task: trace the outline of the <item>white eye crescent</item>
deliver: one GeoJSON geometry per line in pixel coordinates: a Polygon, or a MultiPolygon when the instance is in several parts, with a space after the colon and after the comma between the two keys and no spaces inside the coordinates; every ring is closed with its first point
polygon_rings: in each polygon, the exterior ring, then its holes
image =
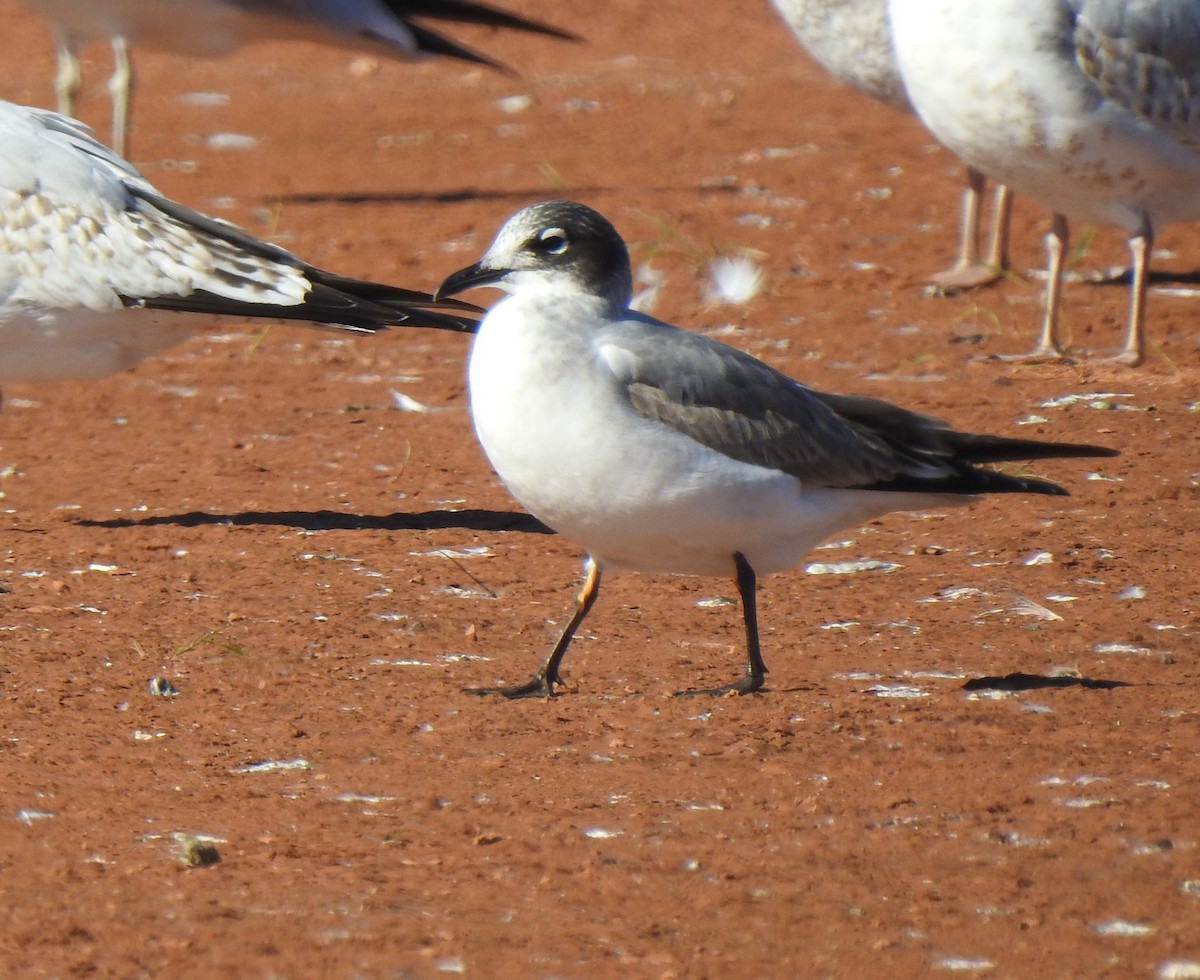
{"type": "Polygon", "coordinates": [[[567,250],[570,244],[569,236],[564,229],[556,227],[544,229],[539,233],[537,239],[540,250],[546,254],[557,255],[561,254],[567,250]]]}

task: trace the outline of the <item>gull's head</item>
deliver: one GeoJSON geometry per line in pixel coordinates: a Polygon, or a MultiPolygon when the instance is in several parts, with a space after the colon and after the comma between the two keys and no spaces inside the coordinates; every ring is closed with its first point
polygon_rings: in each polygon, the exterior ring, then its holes
{"type": "Polygon", "coordinates": [[[595,210],[572,201],[547,201],[520,210],[504,224],[480,262],[450,275],[434,294],[439,300],[478,286],[493,285],[510,292],[533,288],[584,293],[605,300],[615,312],[628,308],[632,292],[632,278],[627,247],[613,225],[595,210]]]}

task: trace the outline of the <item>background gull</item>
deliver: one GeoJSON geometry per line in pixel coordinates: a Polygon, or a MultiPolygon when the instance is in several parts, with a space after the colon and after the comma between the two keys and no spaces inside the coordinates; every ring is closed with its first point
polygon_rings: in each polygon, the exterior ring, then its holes
{"type": "Polygon", "coordinates": [[[467,331],[474,329],[472,306],[436,302],[425,293],[337,276],[308,265],[288,252],[164,198],[131,165],[92,138],[82,124],[58,114],[0,101],[0,383],[96,378],[120,371],[193,335],[212,315],[297,320],[368,333],[398,324],[467,331]]]}
{"type": "Polygon", "coordinates": [[[125,151],[132,76],[129,46],[142,45],[197,57],[223,57],[256,40],[307,40],[406,61],[425,56],[443,56],[499,67],[496,62],[421,25],[420,21],[479,24],[504,29],[519,30],[566,38],[565,32],[474,0],[24,0],[52,23],[59,53],[56,86],[58,112],[70,115],[74,110],[74,97],[82,81],[77,55],[84,42],[103,39],[111,42],[114,58],[114,72],[109,84],[113,105],[112,144],[119,154],[125,151]]]}
{"type": "Polygon", "coordinates": [[[1068,219],[1115,224],[1131,233],[1132,281],[1127,337],[1118,361],[1138,365],[1145,359],[1145,300],[1150,255],[1155,233],[1166,222],[1200,218],[1200,3],[1190,0],[891,0],[890,8],[898,57],[909,94],[922,118],[941,142],[972,166],[1049,206],[1055,213],[1048,241],[1048,284],[1042,335],[1030,358],[1056,358],[1064,354],[1058,326],[1063,269],[1068,249],[1068,219]]]}
{"type": "MultiPolygon", "coordinates": [[[[799,42],[816,62],[839,80],[895,108],[914,113],[897,62],[887,10],[887,0],[771,0],[799,42]]],[[[930,277],[935,284],[946,289],[976,287],[997,280],[1009,266],[1008,248],[1011,213],[1011,192],[1002,184],[997,186],[994,203],[993,228],[987,259],[981,258],[979,246],[982,203],[987,179],[979,169],[967,166],[967,186],[963,198],[959,257],[953,266],[930,277]]]]}
{"type": "Polygon", "coordinates": [[[516,697],[553,695],[566,647],[596,599],[605,568],[734,577],[742,600],[747,642],[746,674],[728,686],[693,693],[754,692],[762,687],[766,670],[759,649],[755,599],[756,575],[793,568],[813,546],[832,533],[894,511],[955,505],[984,493],[1065,494],[1053,482],[980,468],[978,464],[1052,457],[1116,455],[1102,448],[960,433],[937,420],[876,399],[826,394],[807,388],[741,351],[631,311],[632,278],[626,246],[612,225],[594,210],[573,202],[550,201],[524,209],[507,221],[480,262],[445,279],[438,296],[492,283],[511,293],[484,317],[471,352],[468,372],[472,415],[481,444],[503,482],[530,513],[587,548],[586,576],[575,609],[540,672],[526,684],[478,691],[516,697]]]}

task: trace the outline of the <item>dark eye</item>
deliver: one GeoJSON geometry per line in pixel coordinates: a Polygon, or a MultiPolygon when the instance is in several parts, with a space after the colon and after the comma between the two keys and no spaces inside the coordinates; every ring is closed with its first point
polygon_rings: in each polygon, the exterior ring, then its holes
{"type": "Polygon", "coordinates": [[[538,234],[536,241],[536,248],[542,253],[552,255],[559,255],[565,252],[571,243],[567,233],[563,229],[555,227],[544,229],[538,234]]]}

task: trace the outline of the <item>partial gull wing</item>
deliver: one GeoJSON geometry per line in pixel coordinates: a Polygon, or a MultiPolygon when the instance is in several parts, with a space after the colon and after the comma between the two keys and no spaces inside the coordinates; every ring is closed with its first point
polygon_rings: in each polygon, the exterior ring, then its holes
{"type": "Polygon", "coordinates": [[[296,320],[366,332],[402,325],[472,332],[479,310],[464,303],[435,301],[425,293],[337,275],[312,266],[285,250],[165,198],[128,162],[94,140],[83,125],[55,113],[0,102],[0,383],[96,377],[121,370],[188,337],[206,322],[199,314],[296,320]]]}

